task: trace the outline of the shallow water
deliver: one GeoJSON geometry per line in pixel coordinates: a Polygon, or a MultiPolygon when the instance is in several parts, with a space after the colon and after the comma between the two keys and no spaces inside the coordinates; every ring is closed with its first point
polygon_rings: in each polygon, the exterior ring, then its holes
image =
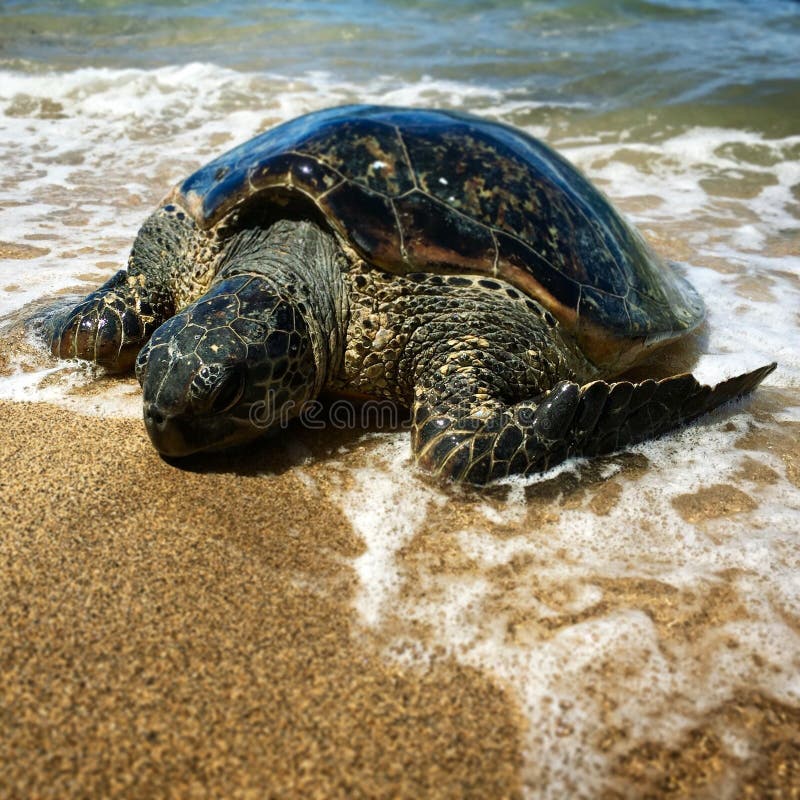
{"type": "MultiPolygon", "coordinates": [[[[221,151],[282,120],[327,105],[358,101],[461,108],[514,124],[544,138],[581,167],[667,257],[679,260],[708,305],[708,323],[693,341],[661,358],[660,372],[694,366],[707,380],[774,360],[780,365],[756,396],[672,436],[594,465],[576,461],[541,478],[512,482],[483,493],[442,491],[410,471],[405,433],[355,434],[325,459],[308,431],[278,443],[308,486],[310,503],[320,491],[339,505],[366,546],[350,565],[359,581],[354,610],[364,635],[378,638],[388,657],[424,663],[440,652],[495,675],[511,689],[530,723],[525,739],[527,792],[530,797],[595,796],[603,789],[630,790],[635,758],[683,748],[689,769],[712,769],[686,744],[696,730],[714,739],[731,774],[708,777],[718,796],[732,796],[760,744],[732,707],[800,708],[800,550],[800,117],[800,7],[794,2],[554,2],[274,3],[254,9],[247,3],[4,2],[0,14],[0,316],[58,292],[87,291],[124,263],[138,224],[172,184],[221,151]]],[[[86,368],[52,363],[23,346],[5,347],[0,399],[51,399],[83,412],[140,415],[135,382],[106,380],[95,389],[86,368]]]]}

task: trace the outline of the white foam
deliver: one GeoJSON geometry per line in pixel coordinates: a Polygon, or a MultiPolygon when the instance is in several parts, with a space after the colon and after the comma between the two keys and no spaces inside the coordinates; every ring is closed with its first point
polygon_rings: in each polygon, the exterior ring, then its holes
{"type": "MultiPolygon", "coordinates": [[[[748,416],[745,410],[727,419],[738,431],[726,431],[721,419],[636,448],[650,459],[650,468],[634,481],[611,475],[623,484],[617,504],[601,517],[585,502],[567,511],[554,500],[554,520],[532,527],[524,521],[525,505],[519,491],[486,515],[488,522],[454,532],[461,549],[477,566],[464,575],[425,571],[411,578],[397,552],[424,527],[425,510],[432,501],[441,506],[443,499],[404,471],[401,489],[396,478],[405,467],[406,442],[395,436],[376,455],[380,466],[358,472],[358,489],[341,497],[342,507],[367,544],[368,554],[354,561],[360,582],[356,606],[364,624],[379,629],[384,618],[407,621],[406,634],[389,647],[401,659],[425,658],[426,648],[413,639],[414,622],[429,633],[430,647],[445,649],[460,661],[499,676],[518,696],[530,726],[525,745],[527,795],[538,798],[563,797],[575,790],[576,778],[583,796],[594,796],[609,787],[609,769],[619,749],[601,750],[598,745],[603,730],[625,729],[627,746],[647,740],[673,746],[712,709],[744,691],[758,691],[794,706],[800,701],[796,664],[800,654],[800,639],[775,608],[794,614],[800,605],[800,585],[792,552],[800,510],[799,494],[783,481],[760,491],[757,509],[694,525],[681,518],[671,499],[720,483],[742,484],[735,474],[740,458],[731,445],[748,416]],[[744,610],[740,620],[710,626],[697,638],[666,640],[646,611],[633,605],[594,611],[606,597],[606,580],[650,580],[682,593],[675,601],[676,622],[715,588],[729,587],[744,610]],[[491,575],[531,555],[536,559],[527,570],[497,584],[491,575]],[[538,626],[550,620],[558,625],[552,635],[538,626]],[[532,621],[510,633],[511,619],[532,621]],[[556,623],[571,614],[577,621],[556,623]]],[[[759,454],[753,456],[783,476],[784,469],[780,460],[759,454]]],[[[486,512],[486,503],[474,501],[475,518],[486,512]]],[[[516,488],[540,480],[515,479],[516,488]]]]}
{"type": "Polygon", "coordinates": [[[64,361],[52,367],[35,370],[18,366],[7,375],[0,376],[0,398],[18,402],[43,402],[52,403],[87,416],[141,418],[141,396],[138,385],[133,380],[113,382],[101,392],[95,391],[96,371],[86,362],[64,361]]]}
{"type": "MultiPolygon", "coordinates": [[[[362,618],[367,624],[377,625],[383,616],[385,602],[399,593],[400,581],[395,564],[395,555],[412,537],[425,518],[431,503],[442,503],[442,495],[420,485],[410,490],[407,484],[393,481],[376,480],[375,468],[363,468],[352,472],[353,487],[346,493],[342,507],[344,512],[354,529],[363,539],[367,549],[352,563],[361,583],[355,603],[362,618]]],[[[389,474],[399,474],[409,469],[408,447],[404,437],[390,436],[380,455],[389,474]]]]}
{"type": "Polygon", "coordinates": [[[800,179],[800,165],[791,155],[800,142],[800,135],[771,140],[759,133],[723,128],[693,128],[659,142],[634,142],[627,136],[623,142],[577,144],[570,142],[561,150],[594,179],[602,182],[608,195],[616,199],[648,196],[658,198],[660,202],[652,208],[633,214],[641,222],[686,218],[691,219],[697,214],[716,216],[729,227],[732,221],[747,220],[755,211],[760,218],[755,225],[747,223],[741,227],[752,229],[798,230],[800,223],[794,211],[792,188],[800,179]],[[764,181],[756,195],[738,203],[727,197],[715,198],[705,187],[705,182],[718,175],[743,182],[761,177],[764,181]]]}

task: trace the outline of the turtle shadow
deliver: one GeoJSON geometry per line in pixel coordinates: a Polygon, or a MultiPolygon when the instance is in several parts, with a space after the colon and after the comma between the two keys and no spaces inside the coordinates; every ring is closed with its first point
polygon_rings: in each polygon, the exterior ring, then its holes
{"type": "MultiPolygon", "coordinates": [[[[271,475],[277,476],[310,464],[322,464],[350,456],[367,442],[380,434],[400,433],[409,429],[410,418],[406,409],[397,406],[397,416],[387,415],[386,419],[356,414],[344,421],[334,411],[341,408],[342,397],[324,396],[316,405],[317,412],[311,425],[308,420],[295,418],[279,430],[247,443],[213,452],[203,452],[180,458],[162,457],[165,462],[184,471],[202,474],[234,474],[246,477],[271,475]]],[[[356,402],[347,400],[356,411],[370,401],[356,402]]]]}

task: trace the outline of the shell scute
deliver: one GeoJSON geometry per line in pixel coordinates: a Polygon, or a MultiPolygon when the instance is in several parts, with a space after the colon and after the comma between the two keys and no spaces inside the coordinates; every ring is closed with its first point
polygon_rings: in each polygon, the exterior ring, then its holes
{"type": "Polygon", "coordinates": [[[517,286],[546,306],[549,306],[549,298],[558,298],[565,310],[561,316],[566,316],[568,309],[571,313],[576,314],[580,295],[580,284],[571,277],[556,268],[543,256],[521,240],[504,233],[495,234],[498,247],[497,274],[517,286]]]}
{"type": "Polygon", "coordinates": [[[302,143],[298,150],[345,174],[354,182],[372,191],[393,197],[414,189],[414,179],[399,138],[399,132],[394,126],[370,120],[354,119],[334,125],[323,126],[319,132],[302,143]]]}
{"type": "Polygon", "coordinates": [[[318,196],[328,191],[343,180],[341,175],[317,158],[292,152],[275,156],[266,162],[251,169],[248,176],[250,186],[254,192],[276,186],[283,186],[295,188],[313,196],[318,196]]]}
{"type": "Polygon", "coordinates": [[[423,270],[438,269],[486,271],[492,269],[496,258],[496,248],[489,228],[447,206],[442,205],[428,195],[420,191],[414,191],[394,202],[403,236],[404,258],[409,267],[423,270]]]}
{"type": "Polygon", "coordinates": [[[391,200],[381,194],[369,192],[349,181],[344,181],[319,200],[319,205],[334,228],[361,253],[366,255],[372,263],[391,270],[397,260],[402,248],[402,239],[391,200]]]}
{"type": "Polygon", "coordinates": [[[532,192],[529,167],[519,161],[515,154],[475,133],[454,125],[452,130],[438,131],[433,135],[417,130],[406,137],[406,145],[422,190],[476,220],[491,221],[492,226],[532,241],[538,232],[534,217],[540,212],[536,197],[532,192]]]}

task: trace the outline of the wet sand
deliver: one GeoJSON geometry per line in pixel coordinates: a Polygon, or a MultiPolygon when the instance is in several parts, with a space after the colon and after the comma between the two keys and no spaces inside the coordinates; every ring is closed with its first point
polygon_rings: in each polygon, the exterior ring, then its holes
{"type": "Polygon", "coordinates": [[[215,4],[214,20],[192,1],[139,26],[140,8],[120,2],[99,27],[73,12],[22,15],[0,32],[8,47],[0,97],[0,314],[94,289],[125,264],[138,227],[172,185],[235,144],[301,112],[351,102],[463,108],[522,127],[552,143],[628,213],[660,254],[691,263],[685,273],[707,301],[709,322],[697,336],[661,358],[658,375],[695,368],[697,357],[711,355],[738,369],[740,356],[780,365],[755,397],[653,444],[524,482],[475,492],[434,488],[409,468],[407,434],[292,430],[240,457],[208,459],[181,470],[159,459],[146,442],[135,380],[82,382],[90,370],[55,364],[0,326],[0,798],[193,797],[524,797],[530,800],[638,798],[800,798],[800,261],[798,172],[797,81],[786,67],[792,32],[782,4],[748,4],[624,3],[611,12],[598,3],[491,4],[455,24],[444,3],[411,3],[411,17],[382,13],[361,26],[309,3],[243,21],[232,4],[215,4]],[[375,63],[391,64],[392,75],[373,75],[375,63]]]}
{"type": "MultiPolygon", "coordinates": [[[[280,438],[229,457],[213,456],[181,469],[156,457],[139,419],[99,415],[117,389],[140,401],[134,379],[107,379],[67,389],[69,372],[47,376],[37,387],[60,386],[65,405],[0,401],[0,797],[587,797],[800,798],[800,703],[794,686],[800,665],[800,614],[791,585],[800,567],[792,520],[800,519],[800,396],[795,388],[763,386],[750,400],[667,439],[656,464],[639,450],[584,463],[526,486],[440,492],[410,473],[409,460],[387,461],[386,440],[356,431],[290,429],[280,438]],[[359,562],[374,553],[385,556],[377,575],[390,582],[371,595],[370,574],[359,562]],[[679,482],[681,474],[698,474],[705,444],[712,448],[713,480],[679,482]],[[714,436],[731,440],[723,459],[714,436]]],[[[0,373],[39,371],[51,365],[17,327],[0,335],[0,373]]],[[[703,348],[704,331],[640,372],[663,375],[690,368],[703,348]]],[[[0,243],[2,258],[25,259],[27,244],[0,243]]]]}
{"type": "Polygon", "coordinates": [[[520,792],[520,718],[510,695],[490,676],[445,659],[424,669],[401,667],[380,657],[375,645],[355,630],[351,602],[355,580],[347,563],[363,546],[339,511],[295,476],[262,454],[236,462],[237,475],[218,463],[214,472],[178,470],[156,457],[138,421],[86,418],[49,405],[1,403],[0,412],[2,518],[0,524],[0,792],[3,798],[64,797],[514,797],[520,792]]]}

